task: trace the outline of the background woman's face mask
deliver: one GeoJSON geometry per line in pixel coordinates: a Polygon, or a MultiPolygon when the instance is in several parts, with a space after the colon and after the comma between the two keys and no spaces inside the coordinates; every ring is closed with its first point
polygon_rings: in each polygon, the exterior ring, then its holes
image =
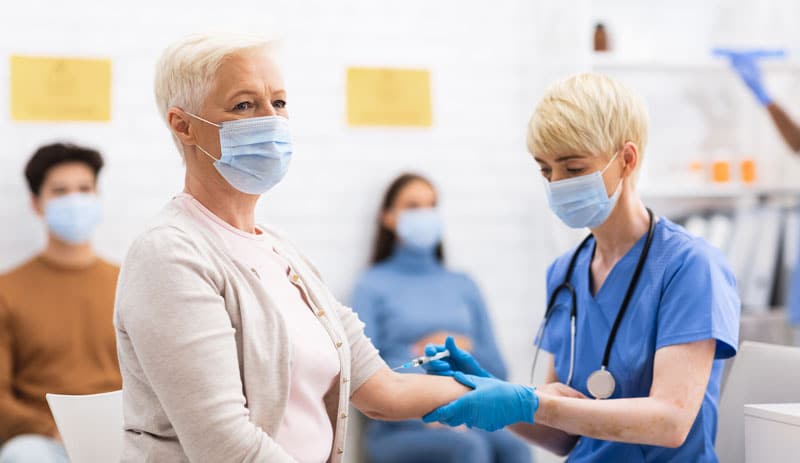
{"type": "Polygon", "coordinates": [[[410,209],[402,211],[399,215],[397,225],[397,234],[402,244],[415,249],[428,251],[432,249],[441,242],[443,227],[441,218],[437,210],[432,208],[424,209],[410,209]]]}
{"type": "Polygon", "coordinates": [[[288,171],[293,150],[287,118],[280,116],[259,117],[228,121],[217,124],[187,112],[190,116],[219,128],[221,153],[219,160],[197,144],[197,148],[214,160],[214,166],[224,179],[235,188],[244,193],[257,195],[265,193],[279,183],[288,171]]]}
{"type": "Polygon", "coordinates": [[[609,198],[603,179],[603,174],[617,157],[616,153],[603,170],[582,176],[553,182],[545,182],[546,191],[550,208],[567,226],[574,228],[594,228],[604,223],[612,212],[621,192],[622,178],[618,183],[615,191],[609,198]]]}

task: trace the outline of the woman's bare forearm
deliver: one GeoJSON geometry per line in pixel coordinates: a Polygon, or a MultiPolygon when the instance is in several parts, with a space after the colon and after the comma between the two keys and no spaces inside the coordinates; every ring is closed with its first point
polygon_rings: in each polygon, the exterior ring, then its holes
{"type": "Polygon", "coordinates": [[[689,343],[663,347],[655,352],[653,383],[648,397],[604,400],[595,400],[539,393],[539,407],[534,417],[537,423],[562,430],[568,434],[584,436],[602,440],[651,445],[674,448],[682,445],[691,429],[702,403],[709,380],[715,353],[716,342],[713,338],[689,343]]]}
{"type": "Polygon", "coordinates": [[[767,108],[768,111],[776,127],[785,141],[794,152],[800,152],[800,127],[777,103],[771,103],[767,108]]]}
{"type": "Polygon", "coordinates": [[[450,377],[440,376],[409,374],[398,374],[386,368],[376,373],[353,394],[352,401],[355,406],[370,418],[384,420],[395,420],[418,419],[439,407],[448,404],[471,390],[450,377]]]}
{"type": "Polygon", "coordinates": [[[531,443],[560,456],[565,456],[574,448],[579,438],[579,436],[569,434],[561,430],[557,429],[538,423],[534,424],[520,423],[512,426],[508,428],[531,443]]]}
{"type": "Polygon", "coordinates": [[[536,422],[562,430],[568,434],[585,436],[601,440],[624,442],[675,448],[683,444],[694,418],[687,422],[681,408],[662,400],[650,397],[640,398],[605,400],[592,400],[545,396],[541,394],[539,409],[535,416],[536,422]]]}

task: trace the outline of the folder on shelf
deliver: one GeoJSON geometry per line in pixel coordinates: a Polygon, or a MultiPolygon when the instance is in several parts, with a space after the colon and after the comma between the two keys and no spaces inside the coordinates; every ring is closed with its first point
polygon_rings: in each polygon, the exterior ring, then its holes
{"type": "Polygon", "coordinates": [[[740,282],[741,297],[743,306],[752,311],[764,311],[770,307],[776,280],[783,228],[783,222],[782,211],[776,207],[763,207],[744,214],[739,214],[737,218],[736,229],[743,229],[742,239],[748,238],[747,241],[737,243],[737,248],[731,248],[732,253],[742,253],[735,258],[741,270],[748,269],[742,273],[743,278],[740,282]]]}

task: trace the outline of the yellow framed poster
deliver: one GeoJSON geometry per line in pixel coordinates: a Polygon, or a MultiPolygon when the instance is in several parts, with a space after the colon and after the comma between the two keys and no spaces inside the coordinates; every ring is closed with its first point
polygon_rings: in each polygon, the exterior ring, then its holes
{"type": "Polygon", "coordinates": [[[11,119],[17,121],[111,121],[111,61],[107,59],[25,56],[10,56],[10,87],[11,119]]]}
{"type": "Polygon", "coordinates": [[[389,126],[412,127],[430,127],[432,123],[430,74],[429,70],[413,69],[354,67],[347,70],[347,121],[350,126],[389,126]]]}

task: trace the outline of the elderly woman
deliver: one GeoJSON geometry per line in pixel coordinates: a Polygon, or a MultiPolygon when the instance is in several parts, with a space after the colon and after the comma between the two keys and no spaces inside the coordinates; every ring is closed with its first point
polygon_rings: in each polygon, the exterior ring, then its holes
{"type": "Polygon", "coordinates": [[[636,190],[636,174],[642,161],[647,137],[648,116],[642,100],[624,85],[602,75],[586,74],[572,77],[553,86],[536,109],[529,126],[528,145],[542,172],[551,209],[569,227],[590,229],[591,234],[574,249],[557,259],[547,271],[548,305],[543,332],[538,341],[542,349],[551,353],[545,368],[547,383],[535,389],[490,378],[466,352],[459,350],[449,338],[450,360],[429,365],[431,372],[452,374],[451,369],[459,370],[457,379],[475,390],[426,417],[430,420],[495,429],[515,423],[512,429],[533,442],[561,454],[569,453],[571,462],[601,461],[628,462],[717,462],[714,447],[723,359],[736,355],[740,304],[733,275],[721,252],[665,218],[658,218],[644,206],[636,190]]]}
{"type": "Polygon", "coordinates": [[[363,325],[352,311],[338,303],[312,265],[291,243],[270,229],[255,224],[254,211],[258,199],[286,175],[292,153],[285,88],[272,43],[246,37],[220,35],[190,37],[167,48],[157,66],[155,89],[158,106],[186,163],[185,190],[170,201],[155,222],[133,244],[123,264],[118,287],[115,319],[124,392],[124,462],[337,462],[342,459],[350,402],[370,417],[394,420],[417,418],[468,391],[450,378],[395,374],[388,369],[363,331],[363,325]]]}

